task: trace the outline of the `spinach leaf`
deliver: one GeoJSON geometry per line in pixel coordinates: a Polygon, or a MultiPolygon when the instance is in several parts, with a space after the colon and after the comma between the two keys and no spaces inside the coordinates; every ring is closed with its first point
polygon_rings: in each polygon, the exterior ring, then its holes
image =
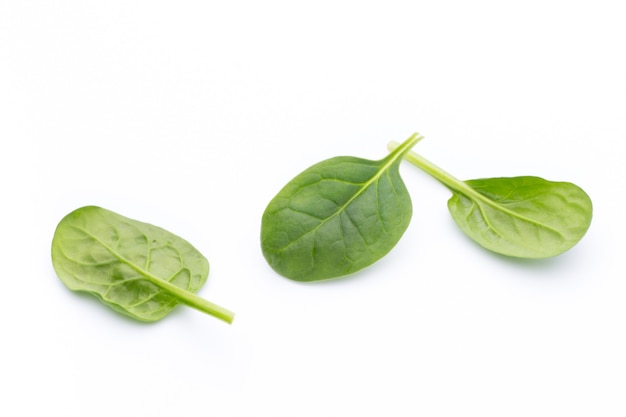
{"type": "MultiPolygon", "coordinates": [[[[462,182],[416,153],[407,152],[405,159],[425,171],[451,190],[453,195],[448,202],[448,208],[454,220],[463,232],[476,242],[487,249],[508,256],[526,258],[545,258],[558,255],[570,249],[580,241],[590,226],[592,215],[592,203],[588,195],[580,187],[568,182],[553,182],[537,177],[530,176],[478,179],[462,182]]],[[[396,142],[391,142],[388,148],[392,150],[399,146],[396,142]]]]}
{"type": "Polygon", "coordinates": [[[399,173],[399,166],[403,156],[423,137],[414,134],[382,160],[375,161],[346,156],[332,158],[313,165],[292,179],[269,203],[262,217],[261,244],[263,255],[274,270],[285,277],[299,281],[314,281],[332,278],[352,273],[372,264],[389,252],[397,243],[407,228],[412,214],[411,200],[399,173]]]}
{"type": "Polygon", "coordinates": [[[207,259],[185,240],[161,228],[124,217],[111,211],[96,206],[86,206],[73,211],[61,220],[56,229],[52,244],[52,263],[57,274],[64,284],[72,290],[88,292],[96,296],[108,306],[135,319],[149,322],[156,321],[166,316],[177,304],[182,303],[230,323],[234,317],[233,313],[195,295],[208,279],[209,265],[207,259]]]}

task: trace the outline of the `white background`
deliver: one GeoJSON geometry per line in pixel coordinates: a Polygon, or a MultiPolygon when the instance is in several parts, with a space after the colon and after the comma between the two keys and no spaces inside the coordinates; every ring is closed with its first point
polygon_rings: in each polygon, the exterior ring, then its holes
{"type": "Polygon", "coordinates": [[[625,16],[620,1],[316,1],[0,1],[1,282],[0,414],[4,416],[221,416],[626,416],[626,282],[623,265],[626,99],[625,16]],[[379,263],[349,278],[306,285],[277,276],[264,261],[259,246],[260,217],[267,203],[286,182],[309,165],[335,155],[383,158],[388,140],[402,141],[416,130],[427,137],[414,149],[461,179],[495,176],[530,175],[574,182],[588,191],[594,203],[594,219],[588,234],[572,251],[545,261],[516,261],[496,256],[477,247],[455,227],[446,209],[447,189],[406,163],[400,168],[415,205],[412,223],[397,247],[379,263]],[[91,297],[67,291],[52,269],[49,252],[54,228],[63,215],[90,203],[163,227],[191,241],[211,261],[211,275],[200,295],[237,312],[232,326],[182,306],[161,322],[145,325],[118,315],[91,297]]]}

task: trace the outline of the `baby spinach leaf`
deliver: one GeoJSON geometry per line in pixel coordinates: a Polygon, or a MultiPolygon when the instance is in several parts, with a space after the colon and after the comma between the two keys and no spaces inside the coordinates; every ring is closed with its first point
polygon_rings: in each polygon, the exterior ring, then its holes
{"type": "Polygon", "coordinates": [[[161,228],[124,217],[111,211],[96,206],[86,206],[73,211],[61,220],[56,229],[52,244],[52,262],[57,275],[68,288],[75,291],[83,291],[93,294],[110,307],[135,319],[149,322],[156,321],[166,316],[177,304],[182,303],[230,323],[234,317],[233,313],[195,295],[208,279],[209,265],[207,259],[185,240],[161,228]]]}
{"type": "Polygon", "coordinates": [[[263,255],[274,270],[285,277],[299,281],[314,281],[332,278],[352,273],[372,264],[389,252],[397,243],[407,228],[412,214],[411,200],[399,173],[399,167],[402,156],[412,148],[422,137],[414,134],[385,158],[377,161],[345,156],[332,158],[313,165],[292,179],[269,203],[262,217],[261,242],[263,255]]]}
{"type": "MultiPolygon", "coordinates": [[[[407,152],[405,159],[425,171],[450,189],[453,195],[448,202],[448,208],[454,220],[463,232],[476,242],[487,249],[508,256],[526,258],[545,258],[558,255],[570,249],[580,241],[590,226],[592,215],[592,203],[588,195],[580,187],[568,182],[554,182],[531,176],[477,179],[462,182],[416,153],[407,152]]],[[[388,149],[395,149],[399,144],[391,142],[388,149]]]]}
{"type": "Polygon", "coordinates": [[[485,248],[509,256],[528,258],[544,258],[558,255],[573,247],[583,237],[590,225],[592,214],[591,201],[586,193],[576,185],[566,182],[553,182],[537,177],[524,176],[509,178],[495,178],[471,180],[464,182],[476,193],[453,191],[453,196],[448,202],[448,208],[457,225],[470,237],[485,248]]]}

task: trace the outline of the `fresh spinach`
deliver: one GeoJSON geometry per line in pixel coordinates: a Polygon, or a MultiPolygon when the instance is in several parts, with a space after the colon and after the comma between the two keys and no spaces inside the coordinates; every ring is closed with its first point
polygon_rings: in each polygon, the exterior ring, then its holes
{"type": "Polygon", "coordinates": [[[422,137],[415,133],[383,159],[376,161],[347,156],[332,158],[313,165],[292,179],[269,203],[262,217],[261,242],[263,255],[274,270],[285,277],[299,281],[312,281],[332,278],[352,273],[370,265],[380,259],[394,247],[408,227],[412,213],[411,199],[399,174],[399,166],[402,158],[422,137]]]}
{"type": "MultiPolygon", "coordinates": [[[[491,178],[460,181],[434,164],[414,152],[407,152],[403,158],[425,171],[451,190],[453,195],[448,202],[448,208],[454,220],[463,232],[480,245],[489,250],[512,257],[531,258],[544,258],[556,256],[570,249],[580,241],[590,226],[592,218],[592,203],[588,195],[580,187],[568,182],[553,182],[537,177],[527,176],[504,178],[491,178]]],[[[395,142],[391,142],[388,147],[392,151],[400,146],[395,142]]]]}
{"type": "Polygon", "coordinates": [[[57,274],[64,284],[72,290],[88,292],[96,296],[108,306],[138,320],[150,322],[163,318],[179,303],[195,308],[229,323],[233,321],[233,313],[194,294],[206,283],[209,270],[208,260],[189,243],[181,238],[161,228],[124,217],[111,211],[96,206],[86,206],[73,211],[61,220],[55,231],[52,244],[52,263],[57,274]]]}
{"type": "Polygon", "coordinates": [[[429,174],[451,190],[448,208],[455,222],[469,237],[488,250],[508,256],[524,258],[544,258],[556,256],[570,249],[580,241],[590,226],[593,212],[591,199],[580,187],[568,182],[555,182],[532,176],[490,178],[460,181],[410,149],[423,137],[415,134],[401,144],[389,142],[390,154],[382,160],[374,161],[352,157],[336,157],[315,164],[295,177],[270,201],[262,217],[261,244],[263,255],[274,270],[285,277],[299,281],[315,281],[347,275],[370,265],[388,253],[397,243],[407,229],[412,213],[411,199],[399,174],[400,161],[404,158],[429,174]]]}

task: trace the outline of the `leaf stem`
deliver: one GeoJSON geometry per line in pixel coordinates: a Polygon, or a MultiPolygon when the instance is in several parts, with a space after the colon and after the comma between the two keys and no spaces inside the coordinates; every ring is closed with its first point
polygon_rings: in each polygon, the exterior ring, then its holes
{"type": "MultiPolygon", "coordinates": [[[[413,151],[409,151],[404,155],[404,159],[423,170],[452,191],[462,194],[468,198],[492,207],[513,217],[521,218],[527,222],[532,223],[536,221],[524,217],[520,214],[502,205],[480,193],[463,181],[460,180],[413,151]]],[[[388,143],[388,149],[391,151],[399,146],[398,142],[392,141],[388,143]]],[[[550,227],[545,225],[540,225],[545,228],[550,227]]]]}
{"type": "Polygon", "coordinates": [[[207,300],[193,293],[176,286],[167,281],[158,278],[144,271],[142,271],[146,279],[147,279],[152,283],[167,291],[178,299],[181,303],[222,320],[229,324],[231,324],[234,318],[234,313],[229,310],[207,300]]]}
{"type": "MultiPolygon", "coordinates": [[[[409,151],[404,154],[404,159],[421,169],[430,175],[445,186],[452,190],[463,194],[467,196],[472,196],[484,201],[484,197],[478,193],[464,182],[458,179],[433,163],[413,151],[409,151]]],[[[390,141],[386,147],[392,152],[401,146],[397,141],[390,141]]]]}
{"type": "Polygon", "coordinates": [[[171,295],[178,299],[182,303],[188,306],[231,324],[234,318],[234,313],[227,309],[209,301],[199,296],[192,292],[183,289],[171,283],[156,276],[132,263],[122,256],[118,255],[119,259],[138,272],[148,281],[166,291],[171,295]]]}
{"type": "Polygon", "coordinates": [[[392,161],[396,161],[398,155],[404,156],[412,148],[420,141],[425,137],[416,132],[411,135],[410,137],[400,144],[400,143],[394,141],[389,144],[388,148],[391,153],[386,157],[392,161]],[[390,146],[393,142],[393,148],[390,146]]]}

